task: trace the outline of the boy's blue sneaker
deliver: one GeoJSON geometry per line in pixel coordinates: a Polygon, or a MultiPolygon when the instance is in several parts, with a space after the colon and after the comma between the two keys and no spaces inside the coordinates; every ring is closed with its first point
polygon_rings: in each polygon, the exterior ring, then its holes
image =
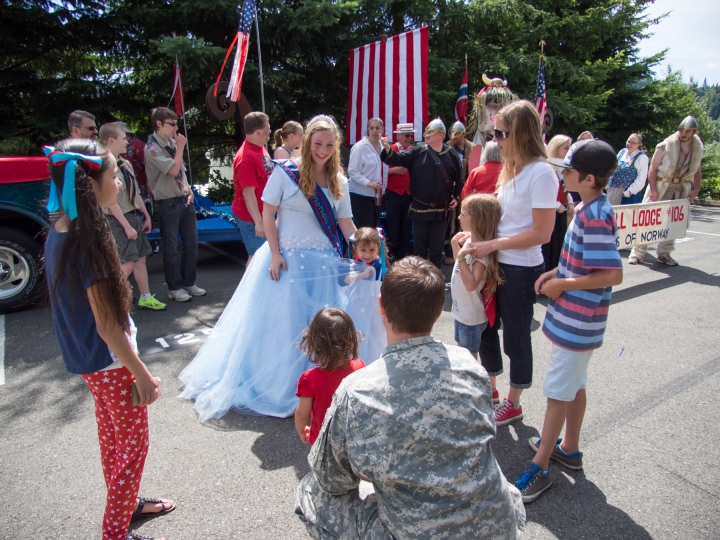
{"type": "Polygon", "coordinates": [[[550,466],[547,471],[541,471],[543,470],[531,461],[527,462],[525,471],[521,474],[514,484],[521,492],[523,503],[529,503],[535,500],[546,490],[552,485],[553,481],[549,476],[550,466]]]}
{"type": "MultiPolygon", "coordinates": [[[[582,470],[583,468],[582,458],[583,454],[580,451],[570,454],[565,453],[561,448],[562,438],[558,438],[556,445],[552,453],[551,458],[566,467],[573,470],[582,470]]],[[[541,438],[537,437],[531,437],[528,441],[531,448],[536,452],[539,450],[541,438]]]]}

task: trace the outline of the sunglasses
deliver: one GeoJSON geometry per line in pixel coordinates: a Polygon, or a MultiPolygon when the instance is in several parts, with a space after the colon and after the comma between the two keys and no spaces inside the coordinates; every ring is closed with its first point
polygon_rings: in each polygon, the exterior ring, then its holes
{"type": "Polygon", "coordinates": [[[163,124],[167,124],[173,126],[173,127],[177,127],[177,122],[167,122],[163,121],[163,124]]]}
{"type": "Polygon", "coordinates": [[[88,130],[92,132],[97,132],[98,130],[97,126],[83,126],[83,130],[84,129],[88,130]]]}
{"type": "Polygon", "coordinates": [[[508,132],[496,129],[494,129],[494,136],[498,141],[503,140],[509,137],[510,133],[508,130],[508,132]]]}

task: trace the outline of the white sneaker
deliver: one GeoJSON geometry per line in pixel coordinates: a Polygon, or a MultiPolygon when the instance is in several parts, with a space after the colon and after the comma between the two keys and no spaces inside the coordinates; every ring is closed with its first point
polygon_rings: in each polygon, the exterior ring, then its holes
{"type": "Polygon", "coordinates": [[[196,285],[192,285],[191,287],[185,287],[185,289],[184,289],[189,295],[194,296],[203,296],[206,294],[206,290],[201,288],[196,285]]]}
{"type": "Polygon", "coordinates": [[[184,289],[180,289],[178,290],[173,290],[169,291],[168,297],[179,302],[186,302],[191,300],[191,295],[184,289]]]}

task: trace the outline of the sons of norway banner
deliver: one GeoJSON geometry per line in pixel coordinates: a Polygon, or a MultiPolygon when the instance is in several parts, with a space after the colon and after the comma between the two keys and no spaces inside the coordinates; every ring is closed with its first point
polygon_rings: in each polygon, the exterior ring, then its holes
{"type": "Polygon", "coordinates": [[[613,206],[617,227],[617,234],[616,241],[618,249],[627,249],[639,244],[650,244],[684,237],[689,224],[689,203],[688,199],[631,205],[613,206]]]}
{"type": "Polygon", "coordinates": [[[398,123],[413,123],[415,131],[415,140],[421,140],[423,128],[428,119],[428,98],[427,89],[428,67],[428,26],[389,37],[384,41],[377,41],[349,51],[349,63],[348,113],[346,135],[346,144],[351,145],[359,141],[366,133],[367,120],[376,117],[383,120],[386,133],[393,139],[392,133],[398,123]]]}

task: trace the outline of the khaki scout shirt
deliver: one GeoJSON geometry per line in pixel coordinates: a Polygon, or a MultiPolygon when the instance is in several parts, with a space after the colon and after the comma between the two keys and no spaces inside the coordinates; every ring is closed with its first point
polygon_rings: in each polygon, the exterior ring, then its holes
{"type": "MultiPolygon", "coordinates": [[[[139,188],[135,176],[133,168],[129,161],[122,158],[118,158],[118,171],[117,176],[120,181],[120,186],[118,192],[118,204],[123,214],[131,212],[135,209],[134,201],[130,201],[130,195],[128,192],[123,173],[120,169],[120,163],[121,161],[130,173],[131,179],[134,184],[134,191],[137,195],[139,192],[139,188]]],[[[112,215],[109,209],[105,208],[104,211],[106,215],[112,215]]]]}
{"type": "MultiPolygon", "coordinates": [[[[145,157],[145,163],[148,186],[152,192],[155,200],[159,200],[187,196],[190,192],[190,188],[187,180],[186,169],[184,163],[182,165],[182,191],[176,177],[166,173],[175,165],[175,160],[165,147],[151,140],[146,144],[144,153],[145,157]]],[[[174,139],[170,139],[169,143],[172,148],[177,149],[174,139]]]]}

